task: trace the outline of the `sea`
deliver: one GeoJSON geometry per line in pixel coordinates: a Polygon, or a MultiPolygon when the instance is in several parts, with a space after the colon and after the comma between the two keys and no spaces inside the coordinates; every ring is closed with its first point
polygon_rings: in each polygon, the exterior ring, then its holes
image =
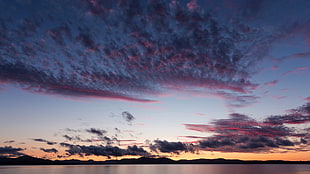
{"type": "Polygon", "coordinates": [[[310,165],[304,164],[297,164],[299,165],[291,164],[193,164],[182,164],[174,165],[167,164],[163,165],[52,165],[46,166],[36,165],[14,166],[0,166],[0,174],[310,174],[310,165]]]}

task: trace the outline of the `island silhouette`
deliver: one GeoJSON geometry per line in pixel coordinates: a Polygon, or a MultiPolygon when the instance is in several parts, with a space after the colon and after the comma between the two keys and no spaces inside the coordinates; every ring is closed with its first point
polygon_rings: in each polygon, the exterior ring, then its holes
{"type": "Polygon", "coordinates": [[[249,160],[227,159],[220,158],[218,159],[202,159],[184,160],[186,159],[180,160],[174,160],[167,158],[151,158],[143,157],[135,159],[135,158],[122,159],[118,160],[95,161],[91,160],[86,161],[73,159],[69,160],[52,160],[44,159],[25,155],[16,158],[0,157],[0,165],[101,165],[124,164],[310,164],[310,161],[295,161],[273,160],[262,161],[258,160],[249,160]]]}

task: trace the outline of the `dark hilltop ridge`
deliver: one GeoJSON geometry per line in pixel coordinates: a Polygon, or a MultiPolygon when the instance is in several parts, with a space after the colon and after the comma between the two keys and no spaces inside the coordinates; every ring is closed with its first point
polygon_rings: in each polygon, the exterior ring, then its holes
{"type": "Polygon", "coordinates": [[[247,161],[239,160],[217,159],[205,159],[183,160],[174,160],[167,158],[147,158],[143,157],[136,159],[127,159],[115,160],[99,161],[87,160],[89,161],[73,160],[75,159],[69,160],[56,160],[54,161],[45,159],[37,158],[25,155],[17,158],[0,157],[0,165],[89,165],[99,165],[122,164],[310,164],[310,161],[286,161],[280,160],[258,161],[247,161]]]}

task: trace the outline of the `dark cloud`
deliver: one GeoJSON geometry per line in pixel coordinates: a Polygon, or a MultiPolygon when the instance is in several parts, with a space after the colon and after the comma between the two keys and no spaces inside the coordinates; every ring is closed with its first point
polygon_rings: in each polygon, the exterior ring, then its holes
{"type": "Polygon", "coordinates": [[[152,151],[159,152],[157,151],[164,153],[171,153],[178,154],[182,152],[189,152],[194,153],[195,151],[195,149],[193,145],[191,144],[187,144],[180,142],[169,142],[165,140],[155,140],[154,143],[149,145],[149,146],[152,151]]]}
{"type": "Polygon", "coordinates": [[[79,136],[75,136],[63,135],[64,138],[69,141],[82,141],[82,138],[79,136]]]}
{"type": "MultiPolygon", "coordinates": [[[[240,148],[244,150],[247,149],[250,151],[248,152],[255,151],[264,151],[269,148],[276,148],[280,146],[278,145],[284,145],[280,143],[277,142],[282,141],[290,141],[288,140],[282,140],[276,138],[276,140],[273,140],[269,138],[262,136],[258,136],[260,137],[250,137],[252,138],[246,137],[242,137],[243,141],[239,141],[240,144],[238,144],[240,148]]],[[[292,146],[294,145],[293,143],[292,146]]]]}
{"type": "MultiPolygon", "coordinates": [[[[144,98],[149,95],[153,96],[168,90],[178,87],[182,90],[193,88],[215,90],[225,90],[242,94],[253,90],[257,85],[252,83],[250,79],[253,72],[253,65],[264,56],[270,43],[275,39],[275,35],[262,28],[253,27],[247,24],[242,24],[236,20],[225,20],[213,12],[200,7],[199,3],[184,3],[176,1],[144,1],[140,0],[120,1],[83,0],[79,1],[61,1],[57,0],[43,3],[31,3],[26,6],[20,6],[11,2],[10,4],[15,7],[19,14],[14,16],[6,9],[1,10],[0,41],[0,80],[6,83],[10,83],[30,92],[63,95],[67,96],[114,99],[141,102],[155,102],[144,98]]],[[[260,3],[255,1],[248,5],[251,14],[259,13],[260,3]]],[[[244,100],[248,97],[244,97],[239,100],[244,100]]]]}
{"type": "Polygon", "coordinates": [[[125,112],[122,112],[122,116],[127,122],[131,123],[135,118],[132,114],[127,111],[123,111],[125,112]]]}
{"type": "Polygon", "coordinates": [[[234,135],[236,136],[228,137],[210,137],[205,140],[200,141],[198,145],[200,149],[213,151],[230,152],[267,152],[275,148],[283,147],[288,146],[294,146],[295,144],[289,140],[287,139],[276,138],[263,136],[256,136],[238,135],[240,136],[234,135]]]}
{"type": "Polygon", "coordinates": [[[185,125],[188,129],[203,132],[213,132],[218,135],[224,135],[228,136],[232,134],[233,135],[236,133],[246,135],[260,135],[269,137],[286,136],[291,134],[292,130],[289,128],[282,125],[276,125],[274,126],[262,123],[255,120],[245,115],[234,113],[235,114],[230,114],[230,118],[228,119],[219,119],[212,122],[212,125],[203,125],[189,124],[185,124],[185,125]]]}
{"type": "Polygon", "coordinates": [[[275,116],[271,116],[267,118],[266,117],[265,123],[268,124],[274,125],[291,124],[296,124],[309,123],[310,121],[310,115],[292,114],[288,114],[290,115],[275,116]]]}
{"type": "Polygon", "coordinates": [[[303,144],[307,144],[309,142],[307,140],[303,139],[301,139],[301,143],[303,144]]]}
{"type": "Polygon", "coordinates": [[[54,142],[43,139],[39,138],[35,139],[31,139],[34,141],[40,142],[44,142],[48,144],[49,145],[54,145],[58,143],[56,142],[54,142]]]}
{"type": "Polygon", "coordinates": [[[294,146],[294,143],[289,140],[284,140],[280,138],[276,138],[276,142],[278,145],[285,146],[294,146]]]}
{"type": "Polygon", "coordinates": [[[289,111],[296,114],[310,115],[310,102],[307,103],[303,105],[304,106],[298,107],[297,109],[293,109],[289,111]]]}
{"type": "Polygon", "coordinates": [[[251,151],[256,151],[252,149],[256,149],[265,147],[262,143],[258,142],[251,142],[245,145],[240,146],[241,149],[251,149],[251,151]]]}
{"type": "Polygon", "coordinates": [[[70,147],[70,148],[74,146],[73,144],[65,143],[63,142],[58,144],[62,145],[60,146],[66,147],[70,147]]]}
{"type": "Polygon", "coordinates": [[[150,152],[145,151],[142,147],[139,147],[135,145],[131,146],[128,146],[126,151],[127,155],[131,155],[144,156],[152,156],[148,153],[150,152]]]}
{"type": "Polygon", "coordinates": [[[54,148],[48,149],[40,148],[40,150],[41,150],[48,153],[57,153],[58,151],[58,150],[54,148]]]}
{"type": "Polygon", "coordinates": [[[0,147],[0,156],[6,156],[13,157],[21,155],[24,155],[21,151],[25,150],[21,148],[14,148],[10,146],[6,146],[4,147],[0,147]]]}
{"type": "Polygon", "coordinates": [[[116,128],[113,130],[116,130],[116,134],[115,132],[113,137],[109,135],[107,130],[97,128],[79,129],[80,130],[71,129],[67,128],[66,131],[71,133],[69,134],[65,134],[61,137],[64,137],[67,141],[80,142],[90,143],[93,142],[100,142],[106,145],[119,144],[119,140],[117,138],[119,132],[120,134],[120,130],[116,128]],[[86,132],[96,136],[92,136],[89,138],[81,136],[80,133],[84,133],[82,132],[86,132]]]}
{"type": "Polygon", "coordinates": [[[209,138],[211,139],[199,142],[200,147],[203,148],[207,148],[205,147],[212,148],[217,148],[223,146],[234,146],[235,144],[236,143],[232,140],[227,138],[216,140],[218,139],[213,139],[209,138]]]}
{"type": "Polygon", "coordinates": [[[66,143],[60,143],[61,146],[69,148],[69,149],[66,150],[68,156],[74,155],[87,156],[93,155],[100,156],[105,156],[109,158],[113,156],[117,157],[122,156],[130,155],[139,156],[150,156],[150,154],[142,148],[135,145],[133,146],[128,146],[127,149],[122,149],[118,147],[114,146],[101,146],[103,145],[96,146],[92,145],[88,146],[82,145],[74,145],[66,143]]]}
{"type": "Polygon", "coordinates": [[[63,135],[64,138],[69,141],[72,141],[73,139],[71,136],[67,135],[63,135]]]}
{"type": "Polygon", "coordinates": [[[105,130],[93,128],[89,128],[91,129],[86,129],[86,132],[94,134],[98,136],[102,136],[108,132],[105,130]]]}
{"type": "Polygon", "coordinates": [[[66,128],[65,131],[70,132],[80,132],[82,131],[74,129],[68,128],[66,128]]]}
{"type": "Polygon", "coordinates": [[[188,130],[213,133],[213,136],[202,138],[198,143],[199,148],[206,150],[228,152],[266,152],[271,151],[276,148],[285,149],[290,146],[296,147],[302,143],[304,144],[308,142],[310,136],[308,131],[303,129],[293,128],[287,125],[294,124],[303,124],[309,122],[310,110],[310,104],[308,103],[296,109],[291,109],[288,115],[270,116],[262,121],[258,121],[246,115],[235,113],[229,115],[229,118],[225,119],[219,119],[215,120],[208,125],[200,124],[184,124],[188,130]],[[296,139],[300,139],[300,141],[296,139]]]}
{"type": "Polygon", "coordinates": [[[9,140],[7,141],[2,142],[4,143],[14,143],[16,141],[14,140],[9,140]]]}
{"type": "Polygon", "coordinates": [[[284,115],[272,116],[267,117],[264,122],[266,124],[276,125],[291,124],[298,124],[309,123],[310,121],[310,101],[302,106],[297,108],[298,109],[291,109],[289,114],[284,115]]]}

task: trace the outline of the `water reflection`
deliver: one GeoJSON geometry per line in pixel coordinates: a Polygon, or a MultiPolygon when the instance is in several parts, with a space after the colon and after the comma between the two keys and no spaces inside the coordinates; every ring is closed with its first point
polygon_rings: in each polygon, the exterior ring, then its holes
{"type": "Polygon", "coordinates": [[[192,174],[190,173],[197,174],[310,174],[310,165],[272,165],[268,164],[264,165],[260,164],[250,165],[243,165],[214,164],[210,165],[103,165],[97,165],[73,166],[75,165],[67,166],[0,166],[0,173],[3,174],[66,174],[128,174],[192,174]]]}

